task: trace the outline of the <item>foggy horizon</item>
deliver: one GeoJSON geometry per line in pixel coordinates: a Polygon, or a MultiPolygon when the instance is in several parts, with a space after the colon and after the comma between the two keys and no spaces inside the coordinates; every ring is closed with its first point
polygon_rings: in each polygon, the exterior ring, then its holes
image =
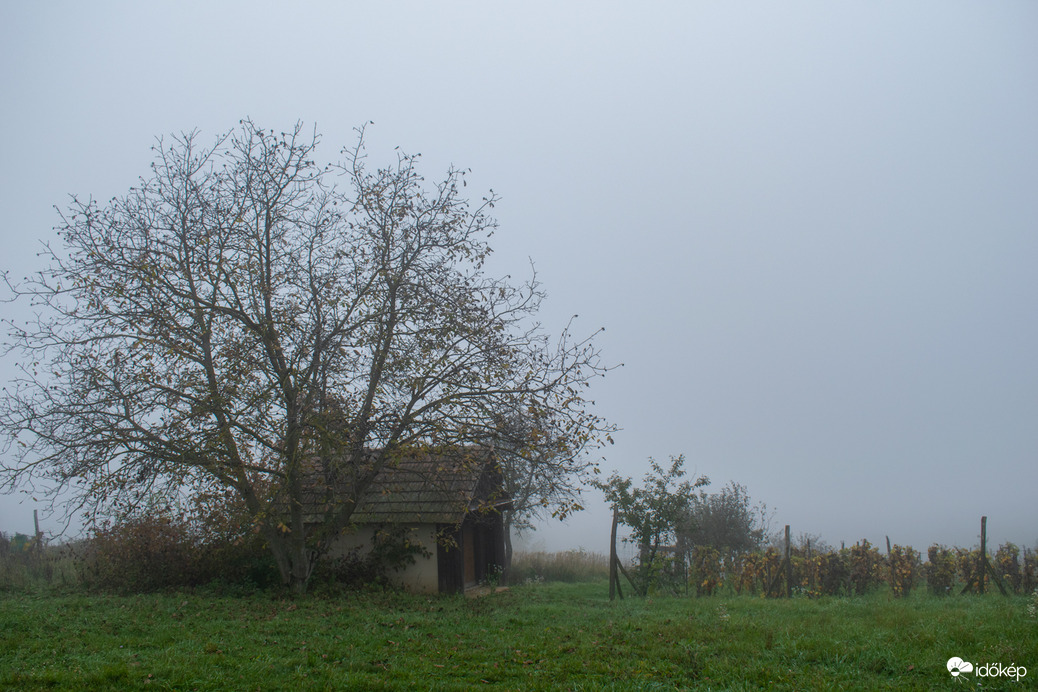
{"type": "MultiPolygon", "coordinates": [[[[641,481],[649,460],[685,454],[688,476],[708,475],[714,493],[733,480],[774,511],[770,529],[817,535],[833,547],[866,539],[873,544],[976,546],[982,514],[988,517],[988,544],[1038,548],[1038,193],[1038,5],[1022,1],[993,4],[661,3],[635,8],[616,3],[540,3],[495,7],[474,3],[359,5],[316,2],[258,7],[244,3],[5,5],[0,8],[4,142],[0,145],[3,269],[18,277],[39,268],[39,243],[57,241],[53,229],[71,194],[103,200],[126,194],[148,170],[156,137],[197,129],[206,144],[248,116],[262,128],[287,129],[300,120],[323,135],[318,161],[333,162],[364,122],[371,161],[393,161],[395,148],[422,154],[421,173],[434,182],[452,165],[471,170],[465,195],[475,201],[492,189],[501,196],[487,274],[527,278],[531,260],[547,296],[539,320],[556,336],[576,313],[575,334],[595,332],[606,363],[620,365],[589,390],[597,413],[621,428],[601,451],[603,477],[614,471],[641,481]]],[[[564,523],[545,520],[516,546],[608,552],[610,514],[600,493],[587,489],[583,512],[564,523]]],[[[0,495],[0,531],[32,533],[32,510],[46,507],[24,494],[0,495]]],[[[25,305],[2,303],[4,318],[28,315],[25,305]]],[[[3,357],[0,374],[5,383],[15,374],[11,357],[3,357]]]]}

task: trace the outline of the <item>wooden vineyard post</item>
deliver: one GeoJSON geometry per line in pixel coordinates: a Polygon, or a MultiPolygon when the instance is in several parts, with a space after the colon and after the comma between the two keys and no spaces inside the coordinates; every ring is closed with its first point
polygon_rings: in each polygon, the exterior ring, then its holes
{"type": "Polygon", "coordinates": [[[815,577],[815,571],[816,571],[812,565],[812,555],[810,538],[806,538],[806,568],[808,575],[808,589],[813,592],[816,586],[815,577]]]}
{"type": "MultiPolygon", "coordinates": [[[[609,567],[609,595],[610,601],[614,600],[619,586],[617,565],[618,559],[616,549],[616,538],[618,518],[618,512],[614,506],[613,511],[611,533],[610,544],[609,567]]],[[[622,591],[619,598],[623,598],[622,591]]]]}
{"type": "Polygon", "coordinates": [[[35,541],[33,549],[36,554],[42,553],[42,533],[40,530],[38,515],[38,510],[34,508],[33,513],[34,517],[35,541]]]}
{"type": "Polygon", "coordinates": [[[609,567],[610,581],[610,600],[614,600],[614,590],[621,600],[624,598],[619,578],[620,573],[627,579],[636,595],[641,595],[635,582],[628,574],[624,568],[616,552],[616,533],[618,521],[618,513],[614,507],[610,545],[610,563],[609,567]]]}
{"type": "Polygon", "coordinates": [[[610,600],[614,600],[614,590],[621,600],[624,598],[620,582],[619,575],[622,574],[628,581],[635,595],[645,595],[645,593],[640,593],[639,589],[635,581],[632,579],[623,566],[616,552],[616,536],[618,521],[618,511],[614,506],[611,532],[610,547],[609,573],[610,577],[610,600]]]}
{"type": "Polygon", "coordinates": [[[986,525],[987,517],[982,515],[981,524],[981,546],[980,551],[981,559],[981,563],[978,580],[978,590],[979,594],[983,595],[985,590],[984,581],[985,583],[984,574],[985,570],[984,567],[987,562],[986,537],[986,525]]]}
{"type": "Polygon", "coordinates": [[[785,558],[786,592],[786,597],[791,599],[792,593],[792,576],[791,553],[790,530],[790,526],[785,524],[785,558]]]}
{"type": "Polygon", "coordinates": [[[784,553],[784,557],[779,569],[769,585],[766,593],[769,597],[777,592],[778,582],[784,578],[786,583],[785,595],[789,599],[792,595],[792,585],[793,577],[792,573],[791,556],[790,525],[785,525],[784,553]]]}
{"type": "Polygon", "coordinates": [[[986,540],[986,529],[987,517],[982,515],[981,524],[981,541],[979,562],[977,571],[972,580],[966,584],[960,593],[964,594],[976,587],[978,594],[983,595],[985,588],[984,584],[985,573],[990,574],[997,587],[1004,596],[1008,595],[1001,578],[991,565],[987,557],[986,540]]]}

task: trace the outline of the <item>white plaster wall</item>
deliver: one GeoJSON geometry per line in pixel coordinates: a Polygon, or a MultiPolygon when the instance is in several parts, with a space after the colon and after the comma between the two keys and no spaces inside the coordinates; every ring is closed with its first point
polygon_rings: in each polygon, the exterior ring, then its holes
{"type": "MultiPolygon", "coordinates": [[[[434,524],[415,524],[406,526],[411,532],[410,540],[422,546],[428,555],[416,555],[414,564],[408,565],[397,571],[389,570],[387,575],[391,583],[412,592],[421,593],[438,593],[439,588],[437,562],[437,548],[434,524]]],[[[355,532],[343,535],[337,539],[327,557],[334,558],[343,557],[356,550],[360,556],[370,550],[374,531],[373,527],[359,527],[355,532]]]]}

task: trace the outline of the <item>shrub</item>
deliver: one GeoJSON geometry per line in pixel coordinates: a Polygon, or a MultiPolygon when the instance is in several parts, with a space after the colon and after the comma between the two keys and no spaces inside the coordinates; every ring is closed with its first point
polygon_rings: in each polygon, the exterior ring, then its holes
{"type": "Polygon", "coordinates": [[[691,553],[692,572],[695,580],[696,596],[711,595],[721,584],[721,560],[719,551],[711,546],[696,546],[691,553]]]}
{"type": "Polygon", "coordinates": [[[734,589],[738,595],[745,591],[752,594],[756,594],[758,585],[763,579],[764,554],[758,551],[751,553],[746,553],[739,555],[735,558],[733,569],[733,575],[734,589]]]}
{"type": "Polygon", "coordinates": [[[993,567],[999,575],[1005,587],[1016,593],[1021,593],[1022,580],[1021,566],[1019,560],[1019,549],[1014,543],[1006,543],[1001,545],[995,555],[993,567]]]}
{"type": "Polygon", "coordinates": [[[920,560],[920,553],[912,548],[895,545],[891,550],[889,556],[889,567],[890,585],[895,596],[902,597],[909,594],[917,576],[920,560]]]}
{"type": "Polygon", "coordinates": [[[958,558],[957,553],[943,546],[935,544],[929,547],[927,552],[928,560],[924,568],[927,585],[932,594],[945,595],[950,593],[955,581],[955,577],[958,567],[958,558]]]}
{"type": "Polygon", "coordinates": [[[842,587],[846,584],[851,573],[845,555],[834,551],[814,556],[811,561],[817,561],[818,567],[817,590],[824,595],[836,595],[840,593],[842,587]]]}
{"type": "Polygon", "coordinates": [[[849,553],[850,567],[850,582],[855,594],[862,595],[881,581],[881,569],[883,560],[877,549],[866,540],[852,546],[849,553]]]}
{"type": "Polygon", "coordinates": [[[1024,593],[1034,592],[1038,586],[1038,558],[1033,551],[1024,548],[1023,567],[1021,578],[1021,588],[1024,593]]]}
{"type": "Polygon", "coordinates": [[[985,590],[989,579],[989,576],[983,565],[980,549],[968,550],[956,548],[957,560],[961,577],[964,583],[968,586],[973,586],[982,578],[985,590]]]}
{"type": "Polygon", "coordinates": [[[154,509],[148,512],[102,524],[94,528],[86,542],[81,561],[83,578],[88,587],[104,591],[127,592],[144,592],[196,586],[215,582],[242,587],[266,587],[276,584],[276,568],[259,536],[241,529],[231,530],[229,526],[206,523],[196,515],[176,514],[168,510],[154,509]]]}
{"type": "Polygon", "coordinates": [[[782,567],[783,558],[775,547],[769,547],[763,554],[759,566],[759,574],[762,580],[762,590],[765,595],[772,595],[768,592],[776,581],[782,567]]]}
{"type": "Polygon", "coordinates": [[[89,541],[87,557],[87,578],[91,586],[105,591],[152,591],[172,587],[196,584],[199,560],[186,525],[163,513],[136,517],[116,523],[107,523],[95,528],[89,541]]]}

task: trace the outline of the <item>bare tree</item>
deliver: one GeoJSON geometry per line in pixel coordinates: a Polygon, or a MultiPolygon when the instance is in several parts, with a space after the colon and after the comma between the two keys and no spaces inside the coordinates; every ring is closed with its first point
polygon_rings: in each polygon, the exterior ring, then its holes
{"type": "Polygon", "coordinates": [[[417,155],[399,154],[394,166],[366,169],[363,128],[340,164],[322,167],[313,161],[319,137],[297,126],[287,134],[264,130],[247,120],[210,146],[201,146],[196,132],[157,141],[151,174],[125,195],[104,204],[73,197],[58,229],[60,246],[47,249],[49,268],[18,283],[4,276],[16,299],[33,304],[37,318],[24,323],[9,322],[13,350],[23,369],[0,403],[0,425],[9,439],[0,468],[0,481],[41,483],[53,493],[75,490],[79,509],[130,508],[150,494],[234,492],[269,544],[284,582],[301,593],[327,543],[349,523],[354,508],[381,468],[403,454],[482,441],[496,428],[495,412],[523,406],[553,421],[557,435],[590,441],[605,429],[582,394],[591,379],[606,372],[591,337],[574,339],[568,328],[553,340],[533,320],[543,296],[534,277],[519,285],[487,275],[483,268],[496,222],[487,214],[497,199],[492,192],[473,207],[460,195],[465,173],[452,168],[437,185],[427,185],[416,169],[417,155]]]}

